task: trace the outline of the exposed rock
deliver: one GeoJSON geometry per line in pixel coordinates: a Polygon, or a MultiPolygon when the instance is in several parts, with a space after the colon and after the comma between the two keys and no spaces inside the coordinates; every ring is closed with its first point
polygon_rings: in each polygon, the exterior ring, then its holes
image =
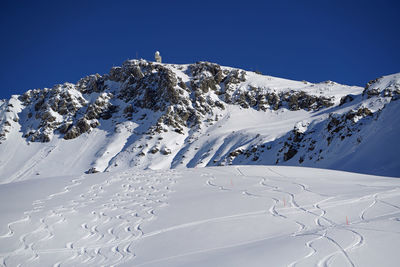
{"type": "Polygon", "coordinates": [[[84,94],[90,94],[94,92],[97,93],[103,92],[106,88],[105,83],[105,79],[101,76],[98,74],[94,74],[96,75],[91,75],[86,77],[79,80],[76,86],[81,93],[84,94]]]}
{"type": "Polygon", "coordinates": [[[160,149],[158,147],[154,147],[150,149],[149,152],[153,154],[154,154],[160,151],[160,149]]]}
{"type": "Polygon", "coordinates": [[[163,148],[160,152],[162,153],[160,154],[166,155],[171,154],[171,150],[168,148],[163,148]]]}
{"type": "Polygon", "coordinates": [[[339,106],[341,106],[345,104],[345,103],[349,103],[349,102],[353,101],[355,96],[351,95],[347,95],[345,96],[340,99],[340,103],[339,106]]]}
{"type": "Polygon", "coordinates": [[[94,167],[93,167],[89,169],[84,173],[89,174],[98,173],[99,171],[94,167]]]}
{"type": "Polygon", "coordinates": [[[64,139],[69,140],[77,137],[84,133],[89,132],[89,131],[91,128],[90,124],[88,122],[85,118],[82,118],[77,121],[76,125],[70,127],[66,134],[64,135],[64,139]]]}
{"type": "Polygon", "coordinates": [[[392,100],[398,100],[400,97],[400,81],[395,79],[393,80],[387,80],[383,77],[379,78],[371,81],[367,83],[363,92],[363,96],[365,96],[369,98],[376,96],[387,97],[391,97],[392,100]]]}
{"type": "Polygon", "coordinates": [[[297,153],[298,151],[292,147],[291,146],[285,154],[284,152],[284,161],[287,161],[294,157],[297,153]]]}

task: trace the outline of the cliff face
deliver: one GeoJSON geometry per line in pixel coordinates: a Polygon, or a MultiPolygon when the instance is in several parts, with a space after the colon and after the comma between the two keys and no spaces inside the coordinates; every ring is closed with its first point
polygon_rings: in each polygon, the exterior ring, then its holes
{"type": "MultiPolygon", "coordinates": [[[[76,165],[76,172],[110,170],[123,166],[142,168],[168,168],[234,164],[284,164],[314,166],[334,164],[334,155],[340,149],[344,154],[357,148],[363,141],[362,130],[379,122],[380,113],[388,106],[395,106],[400,93],[398,74],[384,77],[368,83],[365,89],[342,85],[329,81],[317,84],[287,80],[258,74],[207,62],[200,62],[188,65],[163,64],[139,60],[127,60],[119,67],[113,67],[107,75],[96,74],[83,78],[75,84],[67,83],[50,88],[30,90],[22,95],[0,102],[0,138],[3,154],[12,148],[12,144],[38,158],[28,166],[19,166],[28,172],[13,173],[15,179],[35,172],[40,173],[40,166],[50,159],[55,160],[61,155],[66,158],[85,155],[85,160],[76,165]],[[71,156],[66,147],[74,147],[76,154],[71,156]],[[83,152],[82,143],[92,145],[83,152]],[[48,151],[38,156],[39,151],[48,151]]],[[[65,173],[70,166],[66,164],[60,170],[65,173]]],[[[6,155],[0,155],[1,162],[6,162],[6,155]]]]}

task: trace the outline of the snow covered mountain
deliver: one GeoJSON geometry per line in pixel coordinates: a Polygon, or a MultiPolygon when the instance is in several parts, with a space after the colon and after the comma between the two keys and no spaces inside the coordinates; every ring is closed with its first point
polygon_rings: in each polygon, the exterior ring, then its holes
{"type": "Polygon", "coordinates": [[[397,266],[399,261],[400,180],[395,178],[303,167],[309,166],[400,177],[400,165],[397,153],[400,149],[397,138],[399,133],[400,73],[387,76],[369,82],[365,88],[342,85],[330,81],[316,84],[282,79],[206,62],[184,65],[154,63],[143,60],[129,60],[102,76],[97,74],[83,78],[75,84],[67,83],[50,88],[30,90],[23,94],[0,102],[0,266],[298,266],[397,266]],[[296,167],[272,165],[298,165],[296,167]]]}
{"type": "Polygon", "coordinates": [[[397,159],[399,123],[400,74],[389,75],[370,82],[365,88],[342,85],[329,81],[316,84],[304,81],[293,81],[259,74],[206,62],[184,65],[155,63],[143,60],[127,60],[119,67],[113,67],[108,74],[87,76],[75,84],[67,83],[50,88],[30,90],[25,93],[0,102],[0,170],[2,183],[21,180],[34,175],[48,176],[89,172],[135,169],[160,169],[247,164],[268,164],[310,166],[393,176],[400,176],[400,163],[397,159]]]}

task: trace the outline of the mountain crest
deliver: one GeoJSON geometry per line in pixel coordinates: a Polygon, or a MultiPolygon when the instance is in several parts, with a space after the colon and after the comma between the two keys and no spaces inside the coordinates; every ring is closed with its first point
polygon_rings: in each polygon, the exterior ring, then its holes
{"type": "MultiPolygon", "coordinates": [[[[14,96],[9,100],[0,102],[0,138],[3,143],[21,142],[21,150],[26,144],[37,143],[34,147],[54,147],[81,144],[82,140],[90,140],[94,150],[85,152],[78,148],[91,162],[82,163],[83,170],[101,171],[114,169],[126,165],[139,168],[187,167],[234,164],[289,164],[311,166],[328,165],[335,161],[330,155],[339,148],[346,150],[345,146],[362,147],[366,136],[365,129],[379,123],[382,110],[400,97],[400,74],[389,75],[369,82],[365,88],[343,85],[330,81],[316,84],[304,81],[293,81],[205,62],[182,65],[151,62],[144,60],[127,60],[119,67],[113,67],[107,75],[90,75],[79,80],[76,84],[66,83],[49,88],[30,90],[20,96],[14,96]]],[[[44,152],[46,159],[57,152],[44,152]]],[[[45,162],[41,157],[37,162],[45,162]]]]}

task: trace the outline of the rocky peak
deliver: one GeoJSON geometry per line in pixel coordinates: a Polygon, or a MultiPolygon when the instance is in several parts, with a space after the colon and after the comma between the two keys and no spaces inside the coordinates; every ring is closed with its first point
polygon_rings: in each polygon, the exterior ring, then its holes
{"type": "MultiPolygon", "coordinates": [[[[264,82],[255,84],[249,81],[255,77],[267,82],[271,79],[264,76],[238,69],[223,67],[217,64],[208,62],[199,62],[188,65],[177,65],[156,63],[143,60],[127,60],[119,67],[113,67],[108,74],[102,75],[97,74],[88,76],[81,79],[75,84],[67,83],[50,88],[30,90],[18,98],[24,106],[21,114],[23,119],[21,123],[24,136],[30,141],[49,142],[54,134],[59,134],[65,139],[73,139],[101,125],[103,121],[111,119],[120,120],[132,120],[137,112],[144,109],[158,114],[158,121],[148,129],[150,133],[172,130],[182,134],[185,128],[190,128],[206,120],[214,120],[216,111],[225,109],[225,105],[229,104],[264,111],[269,109],[276,110],[283,108],[290,110],[316,110],[333,105],[333,99],[322,95],[310,94],[307,90],[291,89],[279,90],[266,86],[264,82]]],[[[325,86],[332,86],[331,81],[325,86]]]]}

